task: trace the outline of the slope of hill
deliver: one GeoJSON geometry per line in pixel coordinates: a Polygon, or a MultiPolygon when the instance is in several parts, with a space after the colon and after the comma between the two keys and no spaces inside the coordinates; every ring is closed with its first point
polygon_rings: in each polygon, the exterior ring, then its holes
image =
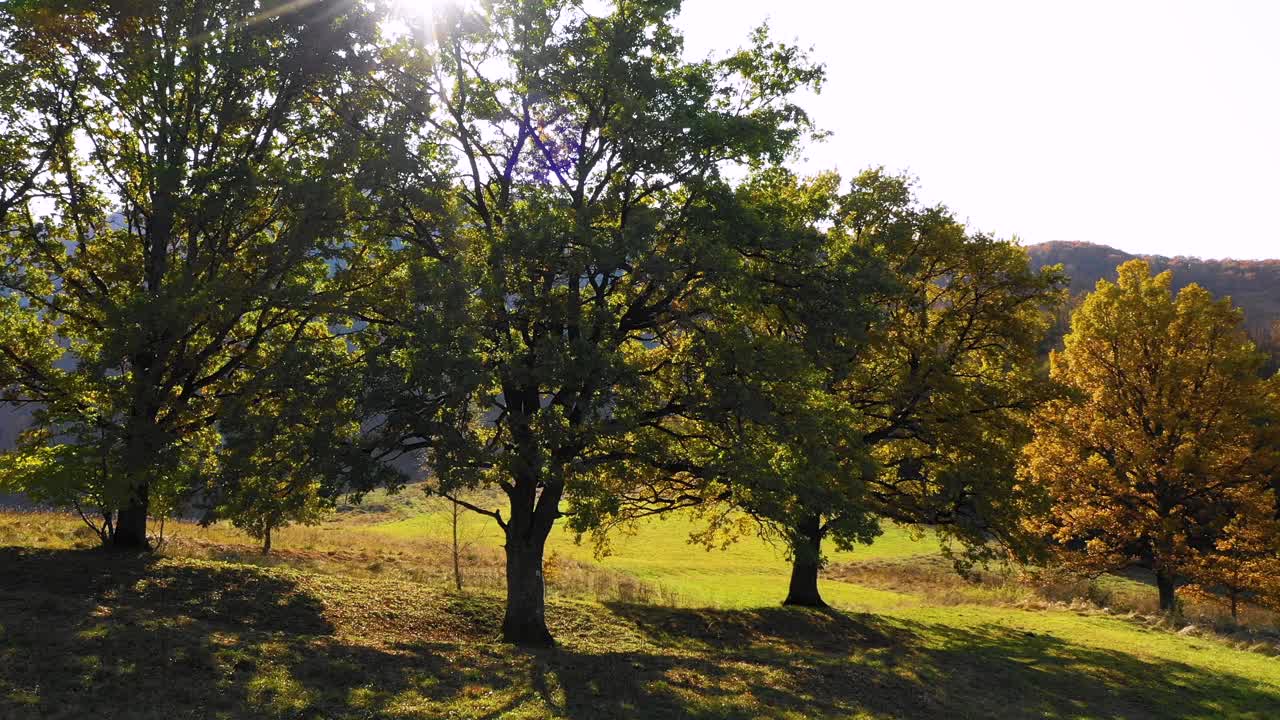
{"type": "MultiPolygon", "coordinates": [[[[325,569],[296,567],[283,558],[265,566],[187,556],[181,543],[163,557],[144,557],[82,549],[88,540],[65,515],[0,515],[0,718],[390,718],[964,718],[1085,717],[1274,718],[1280,713],[1280,675],[1274,657],[1229,646],[1219,638],[1171,632],[1125,616],[1071,607],[1032,609],[935,600],[911,591],[864,593],[828,612],[777,607],[778,578],[771,578],[772,599],[733,608],[554,597],[548,615],[561,644],[553,650],[524,651],[497,642],[501,594],[487,590],[452,593],[441,577],[377,574],[358,550],[366,541],[384,564],[412,557],[413,545],[348,525],[336,529],[347,556],[318,544],[311,552],[329,558],[325,569]]],[[[659,525],[656,531],[675,540],[683,528],[659,525]]],[[[204,530],[185,526],[178,530],[191,539],[204,530]]],[[[729,565],[709,583],[742,570],[729,565]]]]}
{"type": "Polygon", "coordinates": [[[1091,291],[1099,279],[1115,280],[1117,266],[1128,260],[1141,257],[1157,272],[1169,270],[1173,271],[1175,290],[1193,282],[1205,288],[1217,296],[1230,296],[1234,304],[1244,309],[1246,327],[1258,343],[1272,350],[1280,343],[1275,324],[1280,320],[1280,259],[1260,260],[1207,260],[1191,257],[1139,256],[1106,246],[1082,242],[1055,241],[1026,246],[1034,267],[1062,264],[1071,280],[1070,289],[1073,295],[1091,291]]]}

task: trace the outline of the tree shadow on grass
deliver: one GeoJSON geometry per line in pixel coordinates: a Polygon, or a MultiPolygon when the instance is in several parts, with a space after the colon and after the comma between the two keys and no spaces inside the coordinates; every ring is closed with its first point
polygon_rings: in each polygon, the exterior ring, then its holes
{"type": "Polygon", "coordinates": [[[541,654],[531,685],[543,689],[546,703],[571,718],[717,717],[742,718],[786,715],[845,717],[859,713],[893,717],[1103,717],[1126,718],[1201,717],[1280,718],[1280,689],[1177,662],[1152,660],[1068,642],[1056,637],[995,625],[965,627],[886,620],[875,616],[781,608],[742,611],[682,610],[615,604],[609,610],[634,622],[656,644],[653,651],[590,653],[564,648],[541,654]]]}
{"type": "Polygon", "coordinates": [[[485,603],[444,603],[419,614],[414,625],[364,612],[367,606],[356,603],[335,616],[325,601],[342,603],[366,589],[356,581],[322,579],[327,595],[322,600],[288,574],[249,567],[92,550],[43,550],[0,546],[0,718],[94,718],[138,720],[192,718],[380,718],[392,714],[428,718],[444,716],[442,708],[481,707],[474,715],[497,717],[520,704],[538,702],[527,686],[523,657],[500,645],[495,653],[481,626],[491,614],[485,603]],[[418,642],[412,635],[434,620],[449,621],[473,642],[418,642]],[[358,637],[361,626],[382,637],[404,636],[405,642],[390,645],[362,644],[358,637]]]}
{"type": "Polygon", "coordinates": [[[93,601],[108,611],[129,610],[168,614],[211,623],[225,623],[235,628],[267,632],[286,632],[308,635],[332,633],[334,627],[324,618],[322,605],[313,598],[296,590],[293,583],[249,568],[219,567],[216,571],[193,565],[160,565],[161,558],[147,554],[122,553],[103,550],[41,550],[0,547],[0,569],[3,573],[5,590],[71,600],[93,601]]]}
{"type": "Polygon", "coordinates": [[[739,611],[683,610],[628,604],[554,606],[561,647],[524,652],[492,641],[501,606],[497,598],[429,595],[416,615],[392,606],[393,619],[366,613],[367,605],[340,605],[365,589],[356,581],[328,579],[302,587],[291,574],[215,563],[177,562],[111,553],[0,548],[0,718],[305,718],[458,717],[713,718],[890,716],[895,717],[1280,717],[1280,690],[1181,663],[1151,660],[995,625],[953,626],[790,608],[739,611]],[[450,624],[432,640],[430,626],[450,624]],[[385,641],[362,638],[363,627],[385,641]]]}
{"type": "Polygon", "coordinates": [[[929,635],[931,648],[922,654],[920,677],[923,684],[942,688],[946,693],[978,699],[971,711],[976,717],[1004,717],[1011,714],[1032,717],[1205,718],[1280,718],[1280,683],[1267,686],[1243,678],[1176,661],[1157,659],[1069,642],[1057,636],[991,624],[982,624],[969,627],[919,626],[921,633],[929,635]]]}
{"type": "Polygon", "coordinates": [[[165,563],[155,556],[95,550],[45,550],[0,547],[0,692],[0,717],[162,717],[167,708],[182,717],[203,717],[206,710],[236,710],[236,697],[246,695],[240,671],[252,668],[250,646],[270,638],[286,638],[290,644],[308,643],[333,632],[320,603],[279,577],[233,567],[211,569],[187,564],[165,563]]]}

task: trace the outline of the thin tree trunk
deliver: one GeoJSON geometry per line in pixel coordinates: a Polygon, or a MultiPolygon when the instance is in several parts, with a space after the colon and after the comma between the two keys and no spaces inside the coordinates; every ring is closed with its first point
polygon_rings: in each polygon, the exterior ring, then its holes
{"type": "Polygon", "coordinates": [[[1172,573],[1158,569],[1156,572],[1156,578],[1159,595],[1159,606],[1161,611],[1168,612],[1174,610],[1176,601],[1176,592],[1175,579],[1172,573]]]}
{"type": "Polygon", "coordinates": [[[810,607],[828,607],[820,595],[817,582],[821,563],[821,544],[823,533],[820,517],[814,516],[804,520],[797,529],[799,532],[793,548],[793,563],[789,591],[783,604],[810,607]]]}
{"type": "Polygon", "coordinates": [[[262,555],[266,556],[270,554],[272,546],[272,529],[268,526],[264,532],[262,551],[262,555]]]}
{"type": "Polygon", "coordinates": [[[1230,592],[1230,607],[1231,615],[1234,624],[1238,622],[1238,593],[1234,588],[1230,592]]]}
{"type": "Polygon", "coordinates": [[[142,484],[135,489],[126,506],[120,509],[118,513],[115,530],[112,539],[113,546],[119,549],[140,550],[149,550],[150,546],[147,538],[148,490],[146,485],[142,484]]]}
{"type": "Polygon", "coordinates": [[[452,503],[452,555],[455,585],[458,593],[463,591],[462,577],[460,566],[460,556],[458,530],[460,508],[457,503],[452,503]]]}

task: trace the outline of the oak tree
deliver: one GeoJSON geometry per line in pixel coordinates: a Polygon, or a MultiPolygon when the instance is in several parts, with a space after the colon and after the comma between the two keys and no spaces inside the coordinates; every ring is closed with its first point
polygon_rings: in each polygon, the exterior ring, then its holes
{"type": "Polygon", "coordinates": [[[1260,431],[1266,395],[1258,370],[1263,359],[1243,330],[1241,312],[1193,283],[1174,295],[1170,271],[1152,277],[1144,260],[1121,264],[1117,282],[1101,281],[1073,315],[1064,349],[1051,357],[1051,375],[1071,393],[1047,404],[1033,417],[1034,438],[1025,450],[1025,480],[1046,489],[1051,500],[1046,512],[1032,520],[1034,527],[1054,541],[1065,558],[1081,569],[1099,572],[1140,564],[1155,571],[1161,609],[1174,609],[1177,585],[1185,580],[1199,556],[1232,547],[1251,523],[1232,525],[1239,507],[1249,507],[1270,482],[1271,453],[1260,431]]]}
{"type": "MultiPolygon", "coordinates": [[[[241,394],[272,357],[280,357],[327,308],[318,302],[332,276],[328,260],[347,253],[351,157],[342,150],[343,124],[329,102],[360,67],[377,23],[363,4],[324,0],[305,4],[230,0],[128,3],[75,0],[5,4],[5,60],[30,72],[36,90],[15,96],[8,66],[0,80],[0,106],[20,105],[24,110],[4,123],[0,160],[5,169],[0,257],[0,400],[37,406],[31,460],[64,482],[73,465],[105,468],[91,494],[111,521],[114,545],[143,548],[153,498],[178,492],[186,456],[215,444],[226,399],[241,394]],[[19,126],[27,135],[17,150],[10,138],[19,126]]],[[[38,491],[43,473],[26,474],[38,491]]]]}
{"type": "MultiPolygon", "coordinates": [[[[1026,550],[1017,519],[1022,511],[1015,475],[1018,448],[1026,440],[1025,417],[1046,395],[1036,375],[1036,349],[1047,327],[1047,313],[1060,301],[1063,278],[1055,267],[1033,272],[1024,251],[1017,244],[970,231],[944,207],[925,207],[916,202],[909,179],[873,170],[858,176],[840,200],[832,235],[881,263],[889,277],[887,287],[873,298],[881,311],[863,331],[867,338],[843,356],[827,353],[816,358],[823,372],[824,402],[836,404],[852,430],[835,449],[840,462],[836,470],[847,487],[842,493],[812,499],[798,493],[783,525],[792,548],[793,571],[786,603],[822,605],[816,584],[826,538],[845,548],[877,534],[883,521],[933,528],[961,564],[989,556],[998,549],[1026,550]]],[[[806,324],[821,328],[824,308],[812,308],[806,324]]]]}
{"type": "Polygon", "coordinates": [[[364,408],[389,446],[422,453],[442,492],[480,485],[498,488],[507,498],[505,509],[465,504],[493,518],[505,533],[507,596],[503,635],[512,642],[550,643],[544,615],[543,548],[557,520],[617,491],[605,469],[636,462],[670,476],[685,473],[680,426],[706,394],[696,358],[700,327],[718,318],[717,292],[743,261],[725,211],[736,201],[726,168],[781,162],[810,131],[809,121],[790,96],[823,76],[799,51],[756,32],[747,48],[715,59],[687,62],[673,20],[680,3],[620,1],[596,12],[568,0],[512,0],[487,4],[482,12],[452,9],[389,53],[389,69],[368,79],[380,111],[352,119],[385,154],[377,164],[381,225],[385,256],[361,311],[368,328],[358,335],[371,378],[364,408]]]}
{"type": "Polygon", "coordinates": [[[786,604],[822,606],[817,582],[826,541],[844,549],[876,538],[885,520],[936,529],[963,565],[1004,547],[1025,551],[1028,539],[1020,530],[1021,498],[1014,473],[1020,444],[1026,440],[1025,414],[1046,396],[1036,374],[1036,351],[1063,283],[1056,268],[1034,273],[1018,245],[970,232],[944,208],[919,206],[908,179],[873,170],[858,176],[844,193],[833,175],[801,181],[774,173],[748,182],[735,224],[757,237],[744,285],[734,293],[737,321],[720,332],[703,361],[712,396],[733,400],[705,405],[698,423],[684,429],[685,442],[700,447],[698,473],[690,480],[654,478],[646,494],[633,493],[613,516],[620,522],[667,509],[673,496],[699,509],[709,523],[699,538],[713,545],[741,533],[743,520],[786,546],[794,565],[786,604]]]}

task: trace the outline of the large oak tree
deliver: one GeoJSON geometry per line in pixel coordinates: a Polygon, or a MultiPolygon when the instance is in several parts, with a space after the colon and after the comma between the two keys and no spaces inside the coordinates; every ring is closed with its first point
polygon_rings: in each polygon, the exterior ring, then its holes
{"type": "Polygon", "coordinates": [[[1046,513],[1035,520],[1035,527],[1052,538],[1077,566],[1097,573],[1140,564],[1155,571],[1161,609],[1173,609],[1177,587],[1204,557],[1244,550],[1271,511],[1253,507],[1269,498],[1274,448],[1269,447],[1264,435],[1267,392],[1258,371],[1264,359],[1242,329],[1242,312],[1193,283],[1174,295],[1170,271],[1152,277],[1144,260],[1121,264],[1117,282],[1101,281],[1073,315],[1063,351],[1052,356],[1052,377],[1071,393],[1044,406],[1033,418],[1034,438],[1025,451],[1026,479],[1047,489],[1052,501],[1046,513]]]}
{"type": "Polygon", "coordinates": [[[955,560],[966,563],[1002,548],[1025,550],[1029,541],[1019,524],[1023,500],[1015,475],[1019,447],[1027,440],[1026,414],[1048,395],[1036,375],[1037,349],[1064,282],[1056,269],[1033,272],[1021,247],[969,231],[944,208],[919,206],[908,179],[874,170],[859,175],[843,193],[833,175],[802,181],[772,173],[746,183],[737,225],[758,235],[737,301],[736,323],[722,331],[706,360],[708,384],[722,402],[708,404],[693,436],[702,444],[698,474],[687,480],[648,475],[648,493],[631,493],[612,515],[620,523],[682,503],[699,508],[709,522],[702,539],[712,545],[752,527],[782,541],[794,563],[786,604],[823,605],[817,584],[825,541],[846,549],[877,536],[884,521],[932,527],[956,548],[955,560]]]}
{"type": "Polygon", "coordinates": [[[0,239],[0,400],[38,406],[18,463],[27,490],[67,501],[90,500],[102,508],[105,532],[117,546],[146,546],[146,524],[153,494],[173,495],[192,483],[192,459],[218,447],[217,424],[228,398],[251,391],[256,376],[284,356],[326,312],[319,300],[331,281],[330,260],[348,252],[351,156],[342,151],[343,124],[329,102],[359,69],[377,25],[363,4],[321,0],[305,4],[248,0],[138,2],[70,1],[7,3],[0,17],[6,29],[0,107],[16,109],[0,129],[3,229],[0,239]],[[13,82],[14,67],[31,77],[29,87],[13,82]]]}
{"type": "Polygon", "coordinates": [[[381,224],[367,227],[383,239],[384,249],[361,311],[368,327],[358,336],[371,374],[365,408],[388,447],[423,453],[440,493],[483,484],[506,495],[506,508],[468,506],[493,518],[505,531],[507,602],[502,634],[512,642],[549,643],[544,614],[543,549],[549,532],[566,513],[589,527],[588,508],[621,492],[608,469],[636,463],[671,477],[692,472],[683,447],[683,428],[709,398],[699,358],[705,329],[724,319],[720,297],[747,258],[727,211],[738,202],[725,169],[779,162],[809,133],[809,121],[790,96],[823,76],[800,53],[757,32],[745,49],[715,59],[687,62],[673,21],[679,2],[617,2],[595,15],[574,1],[516,0],[487,4],[483,12],[449,11],[389,53],[387,70],[371,77],[369,88],[379,111],[351,120],[363,128],[371,147],[388,150],[370,172],[377,181],[381,224]]]}
{"type": "MultiPolygon", "coordinates": [[[[943,207],[920,207],[906,178],[870,171],[857,177],[839,202],[832,241],[851,246],[884,266],[888,286],[874,297],[882,311],[862,331],[867,338],[845,355],[824,353],[815,358],[822,371],[823,402],[838,408],[850,426],[835,449],[834,476],[841,479],[842,492],[817,495],[803,491],[784,496],[779,515],[771,516],[791,545],[793,571],[786,603],[821,606],[817,583],[824,539],[846,548],[877,534],[883,521],[929,527],[964,550],[958,561],[986,555],[995,548],[1022,549],[1017,519],[1021,509],[1014,473],[1019,445],[1027,439],[1025,416],[1046,395],[1035,374],[1036,349],[1047,326],[1046,312],[1059,301],[1062,278],[1054,268],[1034,272],[1018,245],[969,231],[943,207]]],[[[827,323],[821,307],[811,309],[806,333],[827,323]]]]}

